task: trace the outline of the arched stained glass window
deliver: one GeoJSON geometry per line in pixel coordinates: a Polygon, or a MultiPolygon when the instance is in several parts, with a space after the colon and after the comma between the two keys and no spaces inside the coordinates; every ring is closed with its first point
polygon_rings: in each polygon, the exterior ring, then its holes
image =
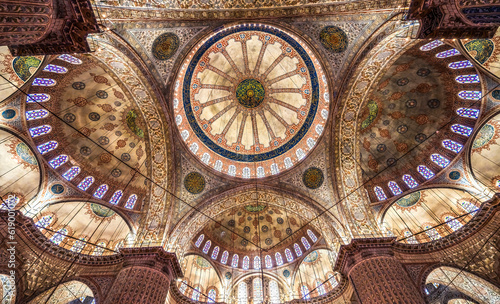
{"type": "Polygon", "coordinates": [[[228,251],[224,251],[222,255],[220,263],[221,262],[222,264],[226,264],[227,263],[228,255],[228,251]]]}
{"type": "Polygon", "coordinates": [[[450,161],[446,158],[439,154],[432,154],[431,156],[431,160],[438,165],[443,168],[447,167],[449,165],[450,161]]]}
{"type": "Polygon", "coordinates": [[[271,267],[272,269],[272,259],[270,255],[266,255],[265,258],[265,262],[266,268],[270,269],[271,267]]]}
{"type": "Polygon", "coordinates": [[[428,225],[424,227],[424,229],[428,237],[433,241],[439,239],[441,237],[436,229],[431,227],[431,226],[428,225]]]}
{"type": "Polygon", "coordinates": [[[453,152],[458,153],[462,150],[463,146],[460,144],[454,141],[447,139],[445,140],[443,140],[442,145],[447,149],[453,152]]]}
{"type": "Polygon", "coordinates": [[[379,201],[382,201],[387,199],[387,197],[385,193],[381,187],[377,186],[375,188],[374,186],[374,191],[379,201]]]}
{"type": "Polygon", "coordinates": [[[472,215],[474,215],[480,209],[476,205],[471,202],[467,200],[462,199],[460,200],[459,201],[459,205],[466,211],[472,215]]]}
{"type": "Polygon", "coordinates": [[[105,194],[106,193],[108,189],[108,185],[105,184],[101,184],[94,193],[93,196],[99,199],[102,199],[105,194]]]}
{"type": "Polygon", "coordinates": [[[209,290],[208,295],[207,303],[215,303],[216,299],[216,290],[213,288],[209,290]]]}
{"type": "Polygon", "coordinates": [[[482,98],[482,94],[481,91],[475,91],[463,90],[465,91],[460,91],[458,94],[459,97],[466,100],[479,100],[482,98]]]}
{"type": "Polygon", "coordinates": [[[285,255],[288,262],[292,262],[293,261],[293,257],[290,249],[286,248],[285,251],[285,255]]]}
{"type": "Polygon", "coordinates": [[[95,248],[93,254],[95,256],[101,256],[104,252],[106,244],[105,242],[99,242],[95,248]]]}
{"type": "Polygon", "coordinates": [[[437,54],[436,55],[437,58],[446,58],[462,54],[456,49],[449,49],[451,50],[444,51],[437,54]]]}
{"type": "Polygon", "coordinates": [[[259,304],[263,302],[263,297],[262,282],[261,278],[258,277],[253,279],[253,303],[255,304],[259,304]]]}
{"type": "Polygon", "coordinates": [[[408,244],[419,244],[419,243],[411,231],[406,230],[405,232],[404,230],[404,236],[408,244]]]}
{"type": "Polygon", "coordinates": [[[219,250],[219,246],[218,246],[214,247],[214,248],[212,252],[211,258],[215,260],[218,258],[219,250]]]}
{"type": "Polygon", "coordinates": [[[296,242],[294,245],[294,250],[296,254],[297,258],[298,257],[302,256],[302,251],[300,247],[296,242]]]}
{"type": "Polygon", "coordinates": [[[318,280],[316,280],[316,289],[318,293],[319,296],[321,296],[325,294],[326,292],[325,288],[323,284],[323,283],[318,280]]]}
{"type": "Polygon", "coordinates": [[[46,87],[54,86],[56,83],[56,81],[50,78],[35,78],[32,84],[34,86],[48,86],[46,87]]]}
{"type": "Polygon", "coordinates": [[[202,251],[204,252],[202,253],[208,254],[208,252],[211,246],[211,241],[209,240],[207,240],[204,246],[202,251]]]}
{"type": "Polygon", "coordinates": [[[125,205],[125,208],[129,209],[133,209],[137,200],[137,195],[133,194],[131,195],[130,195],[125,205]]]}
{"type": "Polygon", "coordinates": [[[242,267],[244,270],[248,270],[249,268],[249,258],[248,256],[244,256],[242,263],[242,267]]]}
{"type": "Polygon", "coordinates": [[[36,226],[40,228],[46,228],[52,223],[53,217],[52,215],[47,215],[45,216],[44,216],[39,220],[35,223],[35,227],[36,226]]]}
{"type": "Polygon", "coordinates": [[[247,285],[245,282],[241,282],[238,286],[238,304],[247,304],[247,285]]]}
{"type": "Polygon", "coordinates": [[[410,188],[414,188],[418,186],[418,184],[415,180],[411,175],[406,174],[404,175],[403,176],[403,180],[410,188]]]}
{"type": "Polygon", "coordinates": [[[63,241],[68,233],[68,232],[66,228],[62,228],[53,235],[50,240],[55,244],[58,245],[63,241]]]}
{"type": "Polygon", "coordinates": [[[281,254],[278,252],[276,252],[275,255],[276,265],[279,266],[283,265],[283,260],[281,254]]]}
{"type": "Polygon", "coordinates": [[[428,51],[433,49],[444,44],[444,42],[440,40],[435,40],[426,44],[421,47],[420,46],[420,50],[424,51],[428,51]]]}
{"type": "Polygon", "coordinates": [[[261,261],[259,256],[255,256],[254,258],[253,267],[256,270],[260,270],[261,268],[261,261]]]}
{"type": "Polygon", "coordinates": [[[274,280],[270,280],[269,283],[269,293],[270,303],[273,304],[277,304],[281,303],[280,298],[280,293],[278,283],[274,280]]]}
{"type": "Polygon", "coordinates": [[[38,110],[31,110],[26,112],[26,118],[28,121],[32,120],[41,119],[47,117],[49,114],[48,110],[40,109],[38,110]]]}
{"type": "Polygon", "coordinates": [[[462,60],[464,61],[459,61],[450,63],[448,66],[452,69],[460,69],[473,67],[472,63],[468,60],[462,60]]]}
{"type": "Polygon", "coordinates": [[[452,216],[447,215],[444,219],[447,225],[454,231],[458,230],[459,229],[463,226],[462,223],[455,218],[451,217],[452,216]]]}
{"type": "Polygon", "coordinates": [[[183,280],[180,285],[179,290],[182,294],[185,294],[185,292],[187,288],[187,281],[185,280],[183,280]]]}
{"type": "Polygon", "coordinates": [[[59,56],[58,55],[58,59],[65,61],[72,64],[80,64],[83,62],[80,59],[76,58],[75,57],[68,54],[63,54],[59,56]]]}
{"type": "Polygon", "coordinates": [[[115,192],[111,198],[109,202],[112,204],[116,205],[121,199],[123,195],[123,192],[120,190],[119,190],[115,191],[115,192]]]}
{"type": "Polygon", "coordinates": [[[302,236],[301,241],[306,250],[309,250],[310,249],[310,245],[306,238],[304,236],[303,238],[302,236]]]}
{"type": "Polygon", "coordinates": [[[300,291],[301,291],[301,295],[302,299],[306,300],[310,300],[310,296],[308,287],[306,285],[302,285],[300,291]]]}
{"type": "Polygon", "coordinates": [[[464,117],[476,119],[479,117],[480,110],[479,109],[465,108],[458,108],[456,112],[459,116],[464,117]]]}
{"type": "Polygon", "coordinates": [[[476,74],[469,74],[467,75],[462,75],[458,76],[455,78],[456,82],[464,84],[479,83],[480,83],[480,80],[478,75],[476,74]]]}
{"type": "Polygon", "coordinates": [[[315,235],[312,231],[308,229],[307,232],[308,235],[313,242],[316,242],[317,241],[317,237],[315,235]]]}
{"type": "Polygon", "coordinates": [[[78,186],[81,190],[86,191],[92,184],[94,182],[94,178],[91,176],[87,176],[86,178],[82,180],[78,186]]]}
{"type": "Polygon", "coordinates": [[[465,126],[460,124],[455,124],[451,126],[451,130],[456,133],[459,134],[466,136],[470,136],[471,132],[472,134],[473,129],[470,127],[465,126]]]}
{"type": "Polygon", "coordinates": [[[234,254],[232,258],[231,265],[234,268],[238,267],[239,258],[238,254],[234,254]]]}
{"type": "Polygon", "coordinates": [[[191,299],[194,301],[199,301],[200,295],[200,287],[198,286],[194,288],[191,299]]]}
{"type": "Polygon", "coordinates": [[[0,209],[7,210],[13,210],[18,203],[19,203],[20,199],[17,195],[11,194],[9,194],[8,197],[3,200],[4,201],[0,203],[0,209]]]}
{"type": "Polygon", "coordinates": [[[49,161],[49,165],[54,169],[56,169],[68,161],[68,159],[69,159],[67,155],[60,155],[49,161]]]}
{"type": "Polygon", "coordinates": [[[49,95],[45,93],[35,93],[33,94],[28,94],[27,100],[27,103],[44,102],[50,100],[50,95],[49,95]]]}
{"type": "Polygon", "coordinates": [[[48,64],[43,70],[43,71],[47,72],[60,73],[58,74],[67,73],[67,68],[60,66],[52,64],[48,64]]]}
{"type": "Polygon", "coordinates": [[[79,174],[81,170],[80,167],[76,166],[74,166],[72,167],[62,175],[66,180],[70,181],[79,174]]]}
{"type": "Polygon", "coordinates": [[[74,252],[79,253],[82,251],[85,246],[86,242],[86,238],[84,237],[77,240],[75,241],[72,246],[70,250],[74,252]]]}
{"type": "Polygon", "coordinates": [[[201,234],[198,238],[195,244],[196,247],[199,247],[201,244],[204,238],[204,234],[201,234]]]}
{"type": "Polygon", "coordinates": [[[42,144],[38,146],[37,147],[40,153],[43,154],[44,154],[55,149],[58,145],[59,144],[55,141],[49,141],[49,142],[42,144]]]}
{"type": "Polygon", "coordinates": [[[338,281],[337,280],[333,274],[329,273],[328,275],[328,279],[330,284],[332,288],[334,288],[338,285],[338,281]]]}
{"type": "Polygon", "coordinates": [[[433,178],[435,174],[427,167],[423,165],[419,165],[417,168],[418,172],[427,180],[433,178]]]}
{"type": "Polygon", "coordinates": [[[391,191],[394,195],[398,195],[402,193],[402,191],[396,182],[392,181],[391,180],[388,184],[388,186],[391,191]]]}

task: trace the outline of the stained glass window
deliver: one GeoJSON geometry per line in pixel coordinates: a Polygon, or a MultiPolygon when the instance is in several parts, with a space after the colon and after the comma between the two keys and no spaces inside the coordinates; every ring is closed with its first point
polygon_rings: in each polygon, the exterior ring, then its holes
{"type": "Polygon", "coordinates": [[[76,176],[80,173],[80,167],[76,166],[74,166],[72,167],[62,175],[66,180],[70,181],[76,176]]]}
{"type": "Polygon", "coordinates": [[[464,117],[477,119],[479,116],[480,109],[462,108],[460,108],[456,111],[458,115],[464,117]]]}
{"type": "Polygon", "coordinates": [[[65,67],[64,67],[52,64],[48,64],[43,70],[43,71],[47,72],[60,73],[58,74],[65,73],[68,71],[65,67]]]}
{"type": "Polygon", "coordinates": [[[420,46],[420,50],[424,51],[428,51],[433,49],[444,44],[444,42],[440,40],[435,40],[431,42],[426,44],[421,47],[420,46]]]}
{"type": "Polygon", "coordinates": [[[198,286],[194,288],[191,299],[194,301],[198,301],[200,296],[200,287],[198,286]]]}
{"type": "Polygon", "coordinates": [[[310,300],[309,290],[307,286],[306,285],[302,285],[301,288],[301,297],[305,300],[310,300]]]}
{"type": "Polygon", "coordinates": [[[247,285],[245,282],[241,282],[238,286],[238,304],[247,304],[247,285]]]}
{"type": "Polygon", "coordinates": [[[437,58],[445,58],[454,56],[459,55],[460,55],[460,52],[456,49],[449,49],[451,50],[444,51],[437,54],[436,55],[437,58]]]}
{"type": "Polygon", "coordinates": [[[426,225],[428,226],[423,227],[428,237],[433,241],[439,239],[441,237],[436,229],[431,227],[431,226],[426,225]]]}
{"type": "Polygon", "coordinates": [[[211,241],[209,240],[207,240],[204,246],[202,251],[204,252],[202,253],[208,254],[208,252],[211,246],[211,241]]]}
{"type": "Polygon", "coordinates": [[[275,255],[276,265],[279,266],[283,265],[283,260],[281,254],[278,252],[276,252],[275,255]]]}
{"type": "Polygon", "coordinates": [[[216,290],[213,288],[209,290],[208,295],[207,303],[215,303],[216,299],[216,290]]]}
{"type": "Polygon", "coordinates": [[[115,191],[115,192],[111,198],[109,202],[112,204],[116,205],[120,201],[123,194],[124,193],[120,190],[119,190],[115,191]]]}
{"type": "Polygon", "coordinates": [[[414,188],[418,186],[418,184],[415,180],[411,175],[406,174],[404,175],[403,176],[403,180],[410,188],[414,188]]]}
{"type": "Polygon", "coordinates": [[[179,290],[182,294],[184,294],[187,288],[187,281],[185,280],[183,280],[180,285],[179,290]]]}
{"type": "Polygon", "coordinates": [[[467,200],[462,200],[464,199],[460,200],[459,201],[459,205],[466,211],[472,215],[474,215],[480,209],[476,205],[471,202],[467,200]]]}
{"type": "Polygon", "coordinates": [[[464,61],[459,61],[451,63],[447,66],[452,69],[460,69],[473,67],[472,63],[468,60],[462,60],[464,61]]]}
{"type": "Polygon", "coordinates": [[[85,247],[85,243],[86,239],[85,238],[81,238],[81,239],[75,241],[72,246],[70,250],[74,252],[80,253],[83,249],[85,247]]]}
{"type": "Polygon", "coordinates": [[[261,268],[261,261],[259,256],[255,256],[254,259],[254,263],[253,261],[254,265],[253,266],[255,270],[260,270],[261,268]]]}
{"type": "Polygon", "coordinates": [[[101,256],[104,252],[106,244],[105,242],[99,242],[95,248],[93,254],[93,255],[97,256],[101,256]]]}
{"type": "Polygon", "coordinates": [[[242,268],[245,270],[248,270],[249,268],[249,258],[248,256],[244,256],[242,264],[242,268]]]}
{"type": "Polygon", "coordinates": [[[403,232],[407,243],[410,244],[417,244],[419,243],[415,237],[412,233],[412,232],[407,230],[403,232]]]}
{"type": "Polygon", "coordinates": [[[337,280],[333,274],[329,273],[328,276],[329,280],[328,278],[330,284],[332,288],[334,288],[338,285],[338,281],[337,280]]]}
{"type": "Polygon", "coordinates": [[[308,229],[307,232],[308,235],[313,242],[316,242],[317,241],[317,237],[315,235],[312,231],[308,229]]]}
{"type": "Polygon", "coordinates": [[[374,191],[379,201],[382,201],[387,199],[387,197],[382,188],[378,186],[376,186],[375,188],[374,186],[374,191]]]}
{"type": "Polygon", "coordinates": [[[438,165],[443,168],[447,167],[449,165],[450,161],[446,158],[439,154],[432,154],[431,156],[431,160],[438,165]]]}
{"type": "Polygon", "coordinates": [[[201,244],[204,238],[204,234],[201,234],[198,238],[195,244],[196,247],[199,247],[201,244]]]}
{"type": "Polygon", "coordinates": [[[36,226],[40,228],[47,228],[51,223],[53,219],[53,216],[51,215],[48,215],[44,216],[39,220],[35,223],[35,227],[36,226]]]}
{"type": "Polygon", "coordinates": [[[38,110],[31,110],[26,112],[26,118],[28,121],[32,120],[41,119],[47,117],[49,114],[48,110],[40,109],[38,110]]]}
{"type": "Polygon", "coordinates": [[[91,186],[94,181],[94,178],[92,176],[88,176],[82,180],[78,186],[81,190],[85,191],[91,186]]]}
{"type": "Polygon", "coordinates": [[[259,304],[263,302],[263,297],[262,282],[261,278],[257,278],[259,277],[253,279],[253,303],[255,304],[259,304]]]}
{"type": "Polygon", "coordinates": [[[461,222],[456,219],[448,215],[447,217],[446,215],[444,219],[446,223],[453,231],[455,231],[459,229],[463,226],[461,222]]]}
{"type": "Polygon", "coordinates": [[[417,168],[418,172],[427,180],[432,178],[433,176],[434,178],[434,173],[427,167],[423,165],[419,165],[417,168]]]}
{"type": "Polygon", "coordinates": [[[217,259],[219,252],[219,246],[218,246],[214,247],[214,248],[212,252],[211,258],[215,260],[217,259]]]}
{"type": "Polygon", "coordinates": [[[293,257],[290,249],[286,248],[285,251],[285,255],[288,262],[292,262],[293,261],[293,257]]]}
{"type": "Polygon", "coordinates": [[[463,90],[465,91],[460,91],[458,94],[459,97],[466,100],[479,100],[482,98],[482,94],[481,91],[475,91],[463,90]]]}
{"type": "Polygon", "coordinates": [[[228,251],[224,251],[221,258],[221,262],[222,264],[226,264],[228,257],[228,251]]]}
{"type": "Polygon", "coordinates": [[[108,189],[108,185],[104,184],[101,184],[94,193],[93,196],[99,199],[102,199],[103,195],[104,196],[108,189]]]}
{"type": "Polygon", "coordinates": [[[27,101],[27,103],[41,102],[45,102],[49,100],[50,100],[50,95],[43,93],[37,93],[33,94],[28,94],[27,101]]]}
{"type": "Polygon", "coordinates": [[[478,75],[476,74],[470,74],[468,75],[462,75],[458,76],[455,78],[456,82],[464,84],[479,83],[480,83],[480,80],[478,75]]]}
{"type": "Polygon", "coordinates": [[[296,242],[294,245],[294,249],[297,257],[303,256],[302,255],[302,251],[300,247],[296,242]]]}
{"type": "Polygon", "coordinates": [[[129,209],[133,209],[137,200],[137,195],[133,194],[131,195],[130,195],[125,205],[125,208],[129,209]]]}
{"type": "Polygon", "coordinates": [[[55,149],[58,145],[59,144],[55,141],[49,141],[49,142],[42,144],[37,147],[40,153],[43,154],[44,154],[55,149]]]}
{"type": "Polygon", "coordinates": [[[234,268],[238,267],[238,264],[239,258],[238,254],[234,254],[232,258],[231,265],[234,268]]]}
{"type": "Polygon", "coordinates": [[[272,258],[268,255],[266,255],[265,258],[265,264],[266,268],[270,269],[271,267],[272,269],[272,258]]]}
{"type": "Polygon", "coordinates": [[[60,155],[49,161],[49,165],[53,168],[56,169],[62,165],[62,164],[66,163],[68,159],[69,159],[67,155],[60,155]]]}
{"type": "Polygon", "coordinates": [[[394,195],[398,195],[402,193],[402,191],[396,182],[392,181],[391,180],[388,184],[388,186],[391,191],[394,195]]]}
{"type": "Polygon", "coordinates": [[[50,240],[55,244],[58,245],[64,240],[68,232],[66,228],[62,228],[53,235],[50,240]]]}
{"type": "Polygon", "coordinates": [[[456,153],[459,153],[462,149],[463,147],[464,146],[454,141],[447,139],[442,142],[443,147],[444,147],[447,149],[456,153]]]}
{"type": "Polygon", "coordinates": [[[324,285],[318,280],[316,282],[316,289],[318,293],[319,296],[321,296],[325,294],[326,292],[324,285]]]}
{"type": "Polygon", "coordinates": [[[81,64],[82,62],[81,60],[72,56],[68,54],[63,54],[59,56],[58,59],[65,61],[72,64],[81,64]]]}
{"type": "Polygon", "coordinates": [[[269,283],[269,291],[270,303],[273,304],[277,304],[281,303],[280,298],[280,293],[279,289],[278,284],[275,280],[270,280],[269,283]]]}
{"type": "Polygon", "coordinates": [[[52,79],[48,78],[35,78],[32,84],[34,86],[54,86],[56,83],[56,81],[52,79]]]}
{"type": "Polygon", "coordinates": [[[18,196],[11,194],[9,194],[7,198],[2,201],[0,209],[9,210],[13,210],[18,203],[19,203],[20,199],[18,196]]]}
{"type": "Polygon", "coordinates": [[[455,124],[451,126],[451,130],[456,133],[459,134],[466,136],[470,136],[471,132],[472,134],[473,129],[469,127],[459,124],[455,124]]]}
{"type": "Polygon", "coordinates": [[[305,237],[303,237],[302,236],[301,241],[304,246],[306,250],[310,249],[310,245],[309,243],[305,237]]]}

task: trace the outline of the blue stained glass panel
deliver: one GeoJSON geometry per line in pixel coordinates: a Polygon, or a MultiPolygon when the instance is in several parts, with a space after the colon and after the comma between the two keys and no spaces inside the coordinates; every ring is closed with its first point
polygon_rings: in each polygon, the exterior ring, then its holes
{"type": "Polygon", "coordinates": [[[256,270],[260,270],[261,268],[261,261],[259,256],[255,256],[254,259],[254,269],[256,270]]]}
{"type": "Polygon", "coordinates": [[[103,195],[104,196],[108,189],[108,185],[104,184],[101,184],[94,193],[93,196],[99,199],[102,199],[103,195]]]}
{"type": "Polygon", "coordinates": [[[27,103],[44,102],[50,100],[50,95],[43,93],[38,93],[34,94],[28,94],[27,101],[27,103]]]}
{"type": "Polygon", "coordinates": [[[51,126],[47,125],[41,125],[43,126],[39,126],[28,129],[32,138],[40,136],[45,135],[51,132],[52,129],[51,126]]]}
{"type": "Polygon", "coordinates": [[[137,200],[137,195],[133,194],[131,195],[130,195],[125,205],[125,208],[129,209],[133,209],[137,200]]]}
{"type": "Polygon", "coordinates": [[[398,195],[402,193],[402,191],[397,183],[393,181],[390,181],[388,184],[388,186],[391,191],[394,195],[398,195]]]}
{"type": "Polygon", "coordinates": [[[447,66],[452,69],[460,69],[473,67],[472,63],[468,60],[462,60],[464,61],[459,61],[451,63],[447,66]]]}
{"type": "Polygon", "coordinates": [[[217,246],[213,249],[212,253],[211,258],[215,260],[217,259],[219,252],[219,246],[217,246]]]}
{"type": "Polygon", "coordinates": [[[68,161],[68,159],[69,159],[67,155],[60,155],[49,161],[49,165],[54,169],[56,169],[68,161]]]}
{"type": "Polygon", "coordinates": [[[423,165],[419,165],[417,168],[418,172],[426,179],[431,179],[435,175],[430,169],[423,165]]]}
{"type": "Polygon", "coordinates": [[[248,270],[249,268],[249,258],[248,256],[244,256],[243,261],[242,267],[244,270],[248,270]]]}
{"type": "Polygon", "coordinates": [[[460,124],[455,124],[451,126],[451,130],[456,133],[459,134],[466,136],[470,136],[471,132],[472,134],[473,129],[470,127],[465,126],[460,124]]]}
{"type": "Polygon", "coordinates": [[[75,241],[70,250],[74,252],[80,253],[83,249],[85,246],[86,239],[85,238],[81,238],[81,239],[75,241]]]}
{"type": "Polygon", "coordinates": [[[208,254],[208,252],[211,246],[211,241],[209,240],[207,240],[204,246],[202,251],[204,252],[202,253],[208,254]]]}
{"type": "Polygon", "coordinates": [[[403,175],[403,180],[410,188],[414,188],[418,186],[418,184],[414,179],[413,177],[407,174],[403,175]]]}
{"type": "Polygon", "coordinates": [[[234,254],[232,258],[231,266],[234,268],[236,268],[238,266],[239,256],[236,254],[234,254]]]}
{"type": "Polygon", "coordinates": [[[95,248],[93,254],[93,255],[97,256],[101,256],[104,252],[106,244],[105,242],[99,242],[95,248]]]}
{"type": "Polygon", "coordinates": [[[285,255],[288,262],[292,262],[293,261],[293,257],[290,249],[286,248],[285,251],[285,255]]]}
{"type": "Polygon", "coordinates": [[[440,40],[435,40],[426,44],[421,47],[420,46],[420,50],[424,51],[428,51],[433,49],[444,44],[444,42],[440,40]]]}
{"type": "Polygon", "coordinates": [[[199,247],[201,244],[204,238],[204,234],[201,234],[198,238],[195,244],[196,247],[199,247]]]}
{"type": "Polygon", "coordinates": [[[270,255],[266,255],[265,258],[265,265],[267,269],[268,267],[268,269],[272,268],[272,259],[270,255]]]}
{"type": "Polygon", "coordinates": [[[72,167],[62,175],[66,180],[70,181],[79,174],[81,170],[80,167],[76,166],[74,166],[72,167]]]}
{"type": "Polygon", "coordinates": [[[303,256],[302,255],[302,251],[300,247],[296,242],[294,245],[294,249],[297,257],[303,256]]]}
{"type": "Polygon", "coordinates": [[[451,50],[444,51],[437,54],[436,55],[437,58],[447,58],[453,56],[460,55],[461,53],[456,49],[449,49],[451,50]]]}
{"type": "Polygon", "coordinates": [[[94,178],[91,176],[87,176],[86,178],[82,180],[78,186],[81,190],[86,191],[92,184],[94,182],[94,178]]]}
{"type": "Polygon", "coordinates": [[[221,258],[221,262],[222,264],[226,264],[227,263],[228,255],[228,251],[224,251],[221,258]]]}
{"type": "Polygon", "coordinates": [[[464,146],[454,141],[447,139],[445,141],[444,139],[442,143],[445,148],[456,153],[459,153],[462,149],[463,147],[464,146]]]}
{"type": "Polygon", "coordinates": [[[43,154],[44,154],[55,149],[58,145],[59,144],[55,141],[49,141],[49,142],[42,144],[38,146],[37,147],[40,153],[43,154]]]}
{"type": "Polygon", "coordinates": [[[309,250],[310,249],[310,245],[306,238],[304,236],[303,238],[302,236],[301,241],[304,246],[306,250],[309,250]]]}
{"type": "Polygon", "coordinates": [[[41,119],[47,117],[49,114],[48,110],[40,109],[38,110],[31,110],[26,112],[26,118],[28,121],[31,120],[41,119]]]}
{"type": "Polygon", "coordinates": [[[216,297],[216,290],[213,288],[209,290],[208,295],[207,303],[215,303],[216,297]]]}
{"type": "Polygon", "coordinates": [[[382,201],[387,199],[387,197],[385,193],[381,187],[377,186],[375,188],[374,186],[374,191],[379,201],[382,201]]]}
{"type": "Polygon", "coordinates": [[[53,216],[51,215],[46,215],[36,222],[35,225],[36,226],[40,228],[47,228],[51,223],[53,219],[53,216]]]}
{"type": "Polygon", "coordinates": [[[471,74],[469,75],[461,75],[456,77],[455,79],[458,83],[467,84],[476,83],[480,83],[480,80],[478,75],[476,74],[471,74]]]}
{"type": "Polygon", "coordinates": [[[63,54],[59,56],[58,59],[65,61],[72,64],[80,64],[83,62],[80,59],[76,58],[75,57],[68,54],[63,54]]]}
{"type": "Polygon", "coordinates": [[[428,237],[433,241],[438,239],[441,238],[440,234],[438,232],[435,228],[431,228],[433,227],[427,225],[427,226],[424,227],[424,229],[428,237]]]}
{"type": "Polygon", "coordinates": [[[64,240],[68,232],[66,228],[62,228],[53,235],[50,240],[55,244],[58,245],[64,240]]]}
{"type": "Polygon", "coordinates": [[[446,215],[444,219],[446,223],[453,231],[455,231],[459,229],[463,226],[458,220],[448,215],[447,217],[446,215]]]}
{"type": "Polygon", "coordinates": [[[109,202],[112,204],[116,205],[120,201],[122,196],[123,196],[123,192],[120,190],[119,190],[115,191],[115,192],[111,198],[109,202]]]}
{"type": "Polygon", "coordinates": [[[443,168],[447,167],[449,165],[450,161],[446,158],[439,154],[432,154],[431,156],[431,160],[438,165],[443,168]]]}
{"type": "Polygon", "coordinates": [[[52,79],[48,78],[35,78],[32,84],[34,86],[48,86],[46,87],[54,86],[56,83],[56,81],[52,79]]]}
{"type": "Polygon", "coordinates": [[[459,97],[465,100],[480,100],[482,97],[482,95],[481,91],[475,91],[463,90],[465,91],[460,91],[458,94],[459,97]]]}
{"type": "Polygon", "coordinates": [[[306,285],[302,285],[301,288],[301,293],[302,299],[306,300],[310,300],[310,296],[308,287],[306,285]]]}
{"type": "Polygon", "coordinates": [[[460,108],[456,111],[459,116],[464,117],[477,119],[479,116],[480,109],[462,108],[460,108]]]}
{"type": "Polygon", "coordinates": [[[68,70],[64,67],[52,64],[48,64],[43,70],[43,71],[57,73],[61,74],[62,73],[66,73],[68,70]]]}
{"type": "Polygon", "coordinates": [[[308,229],[307,232],[308,235],[313,242],[316,242],[317,241],[317,237],[315,235],[312,231],[308,229]]]}
{"type": "Polygon", "coordinates": [[[323,282],[321,282],[317,280],[316,283],[316,289],[318,293],[320,296],[325,294],[326,292],[326,291],[322,283],[323,282]]]}
{"type": "Polygon", "coordinates": [[[418,240],[415,237],[411,231],[406,230],[405,232],[404,230],[404,235],[406,239],[407,243],[412,244],[419,244],[418,240]]]}
{"type": "Polygon", "coordinates": [[[283,260],[281,254],[278,252],[276,252],[275,255],[276,265],[279,266],[283,265],[283,260]]]}

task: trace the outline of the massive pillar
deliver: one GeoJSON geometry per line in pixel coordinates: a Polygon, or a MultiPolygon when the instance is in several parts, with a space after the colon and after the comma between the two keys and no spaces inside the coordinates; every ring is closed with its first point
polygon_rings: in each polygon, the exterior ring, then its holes
{"type": "Polygon", "coordinates": [[[347,275],[354,288],[355,292],[361,303],[366,304],[391,303],[425,304],[425,301],[421,293],[415,284],[411,279],[403,265],[392,253],[393,238],[381,238],[377,239],[355,239],[351,244],[341,247],[339,258],[335,269],[347,275]]]}

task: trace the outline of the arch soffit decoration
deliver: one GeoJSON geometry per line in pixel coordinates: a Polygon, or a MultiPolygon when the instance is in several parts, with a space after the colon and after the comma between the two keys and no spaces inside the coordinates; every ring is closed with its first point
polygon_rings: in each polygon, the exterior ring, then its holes
{"type": "Polygon", "coordinates": [[[214,262],[213,260],[209,259],[206,258],[202,256],[197,252],[189,252],[183,257],[187,258],[189,256],[193,256],[200,257],[207,261],[214,270],[216,273],[219,280],[219,283],[222,285],[220,286],[224,286],[224,280],[222,280],[222,274],[219,268],[214,262]]]}

